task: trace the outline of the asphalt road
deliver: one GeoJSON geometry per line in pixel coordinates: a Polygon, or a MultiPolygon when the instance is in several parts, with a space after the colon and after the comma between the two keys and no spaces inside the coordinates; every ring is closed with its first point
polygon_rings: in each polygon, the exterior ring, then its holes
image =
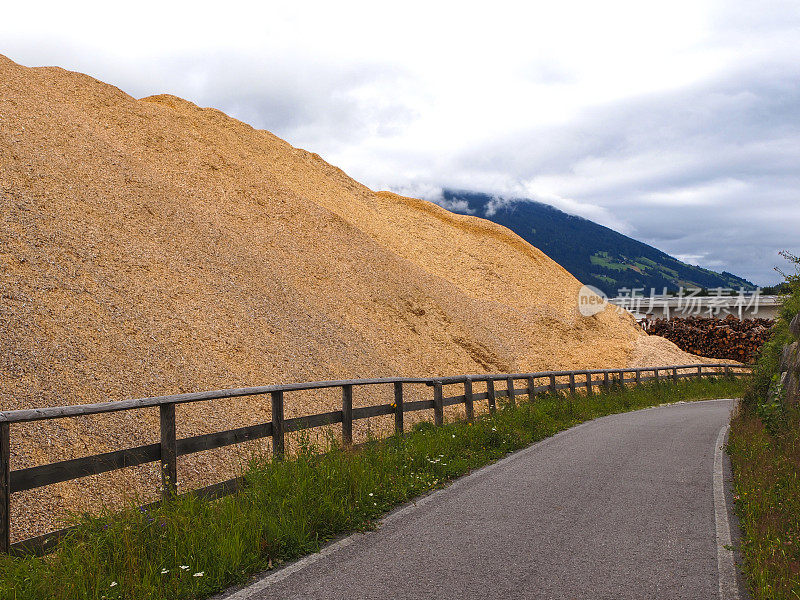
{"type": "Polygon", "coordinates": [[[390,514],[377,531],[350,536],[327,547],[324,551],[274,572],[247,588],[228,594],[230,600],[285,599],[555,599],[708,599],[741,597],[729,551],[727,514],[722,496],[722,452],[717,450],[734,402],[723,400],[673,405],[602,418],[568,430],[457,481],[451,486],[390,514]]]}

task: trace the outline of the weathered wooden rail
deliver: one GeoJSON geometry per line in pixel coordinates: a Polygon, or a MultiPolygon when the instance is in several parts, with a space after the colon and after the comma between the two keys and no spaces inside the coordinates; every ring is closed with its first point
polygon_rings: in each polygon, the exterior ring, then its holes
{"type": "MultiPolygon", "coordinates": [[[[160,462],[163,497],[177,493],[177,461],[179,456],[269,437],[275,459],[281,459],[285,451],[285,435],[290,432],[340,423],[343,444],[353,444],[353,421],[383,415],[394,415],[395,433],[403,434],[403,413],[433,409],[435,425],[444,424],[444,406],[463,404],[468,422],[474,419],[474,402],[487,400],[490,413],[495,411],[497,398],[504,397],[512,404],[517,395],[534,396],[542,392],[555,393],[565,389],[574,394],[582,387],[590,394],[597,388],[614,385],[717,375],[722,374],[741,376],[750,372],[751,366],[711,364],[642,368],[536,372],[532,373],[468,375],[430,378],[388,378],[297,383],[192,393],[101,403],[0,412],[0,553],[47,553],[69,528],[10,544],[11,522],[10,501],[14,493],[147,463],[160,462]],[[11,424],[76,417],[140,409],[158,406],[160,413],[160,442],[116,451],[11,471],[11,424]],[[179,404],[267,394],[271,397],[271,421],[241,428],[180,439],[176,436],[175,406],[179,404]],[[284,396],[287,392],[314,390],[341,387],[341,410],[285,419],[284,396]],[[353,408],[353,389],[359,386],[392,385],[394,391],[392,403],[353,408]],[[404,385],[420,384],[433,387],[433,399],[404,402],[404,385]],[[463,386],[463,393],[445,397],[442,389],[454,385],[463,386]],[[475,393],[472,387],[475,382],[485,382],[487,392],[475,393]],[[503,381],[506,389],[496,389],[496,381],[503,381]],[[522,380],[524,388],[515,387],[522,380]]],[[[237,478],[189,492],[210,498],[216,498],[235,491],[240,482],[237,478]]]]}

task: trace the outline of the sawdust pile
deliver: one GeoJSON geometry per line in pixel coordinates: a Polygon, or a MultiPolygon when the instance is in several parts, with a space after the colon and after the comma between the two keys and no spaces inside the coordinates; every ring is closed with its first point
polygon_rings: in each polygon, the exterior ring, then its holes
{"type": "MultiPolygon", "coordinates": [[[[579,316],[576,300],[580,283],[544,254],[504,228],[479,218],[454,215],[432,204],[366,188],[317,156],[220,113],[168,95],[137,99],[88,76],[55,68],[24,68],[0,56],[0,276],[3,282],[0,303],[0,409],[60,405],[269,383],[344,378],[609,367],[693,360],[666,341],[660,345],[638,329],[632,318],[609,310],[590,318],[579,316]]],[[[13,469],[157,441],[157,413],[140,412],[14,427],[13,469]]],[[[85,508],[111,501],[121,486],[145,495],[152,490],[156,469],[140,468],[14,496],[15,538],[24,537],[52,524],[63,507],[85,508]]],[[[266,399],[246,399],[178,409],[180,437],[259,422],[270,417],[266,399]]],[[[180,460],[180,477],[185,488],[230,477],[230,453],[216,451],[180,460]]],[[[287,416],[317,412],[340,402],[337,395],[287,395],[287,416]]]]}

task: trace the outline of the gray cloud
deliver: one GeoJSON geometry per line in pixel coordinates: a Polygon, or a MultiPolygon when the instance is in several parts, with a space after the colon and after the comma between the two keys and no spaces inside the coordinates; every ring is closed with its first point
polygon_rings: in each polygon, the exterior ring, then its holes
{"type": "MultiPolygon", "coordinates": [[[[506,190],[486,189],[482,191],[549,200],[536,194],[537,185],[547,184],[547,192],[575,203],[559,208],[598,220],[673,254],[694,255],[702,266],[728,270],[765,284],[776,280],[773,266],[780,263],[778,249],[800,250],[800,74],[798,63],[777,62],[734,69],[713,80],[684,89],[591,108],[565,127],[533,129],[463,152],[448,165],[452,173],[504,174],[507,178],[506,190]],[[605,208],[610,218],[606,218],[594,208],[605,208]]],[[[458,179],[447,183],[460,186],[458,179]]]]}
{"type": "MultiPolygon", "coordinates": [[[[612,5],[592,15],[610,14],[604,26],[633,41],[601,38],[584,41],[596,28],[573,23],[573,7],[566,6],[550,38],[547,12],[528,14],[543,41],[488,27],[482,13],[473,24],[475,36],[466,36],[433,20],[429,25],[446,40],[437,56],[434,35],[411,44],[402,27],[388,28],[361,48],[362,24],[343,11],[340,23],[314,22],[314,15],[301,14],[283,41],[238,47],[231,31],[221,43],[156,48],[149,54],[138,49],[91,46],[95,24],[73,34],[59,24],[57,37],[32,26],[4,33],[3,53],[27,65],[55,64],[91,74],[137,97],[168,92],[221,110],[321,155],[370,186],[440,201],[442,187],[478,190],[500,198],[528,197],[598,221],[673,254],[684,256],[711,268],[728,270],[763,284],[777,281],[778,249],[800,252],[800,77],[800,14],[794,1],[755,3],[714,0],[669,8],[681,12],[668,38],[656,27],[641,21],[641,32],[620,26],[612,5]],[[681,52],[696,58],[724,57],[684,79],[681,52]],[[697,31],[684,45],[669,45],[699,13],[704,13],[697,31]],[[649,66],[666,44],[672,53],[661,66],[649,66]],[[614,83],[599,84],[591,77],[602,68],[614,83]],[[648,29],[658,38],[651,48],[639,33],[648,29]],[[587,93],[562,113],[559,103],[587,93]],[[349,46],[337,55],[334,44],[349,46]],[[648,85],[624,87],[641,79],[648,85]],[[457,56],[471,52],[463,65],[457,56]],[[546,118],[526,119],[541,112],[546,118]],[[604,63],[607,56],[621,63],[604,63]]],[[[274,32],[292,26],[276,20],[274,32]]],[[[502,8],[487,13],[503,21],[502,8]]],[[[587,3],[577,11],[592,10],[594,3],[587,3]]]]}
{"type": "Polygon", "coordinates": [[[115,85],[135,97],[166,93],[179,96],[202,106],[211,106],[261,129],[267,129],[297,145],[313,145],[322,138],[329,150],[343,144],[355,144],[367,137],[392,135],[415,119],[415,111],[404,103],[401,95],[381,98],[370,91],[383,88],[396,89],[413,85],[413,77],[400,67],[367,60],[339,65],[322,57],[300,56],[274,56],[255,53],[216,52],[130,58],[95,52],[67,41],[33,42],[25,39],[7,40],[2,51],[12,59],[28,66],[55,65],[83,72],[115,85]]]}

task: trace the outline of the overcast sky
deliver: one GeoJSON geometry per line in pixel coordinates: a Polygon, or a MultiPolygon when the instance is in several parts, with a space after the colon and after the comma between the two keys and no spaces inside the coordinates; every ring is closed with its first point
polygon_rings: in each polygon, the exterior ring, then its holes
{"type": "Polygon", "coordinates": [[[374,189],[391,189],[435,200],[443,186],[543,201],[609,226],[695,264],[742,275],[761,285],[777,282],[778,249],[800,250],[800,2],[674,0],[670,2],[612,1],[483,2],[477,8],[466,2],[292,2],[247,4],[235,1],[185,4],[161,1],[128,3],[6,3],[0,23],[0,52],[27,66],[57,65],[91,74],[137,97],[166,92],[217,108],[317,153],[374,189]]]}

